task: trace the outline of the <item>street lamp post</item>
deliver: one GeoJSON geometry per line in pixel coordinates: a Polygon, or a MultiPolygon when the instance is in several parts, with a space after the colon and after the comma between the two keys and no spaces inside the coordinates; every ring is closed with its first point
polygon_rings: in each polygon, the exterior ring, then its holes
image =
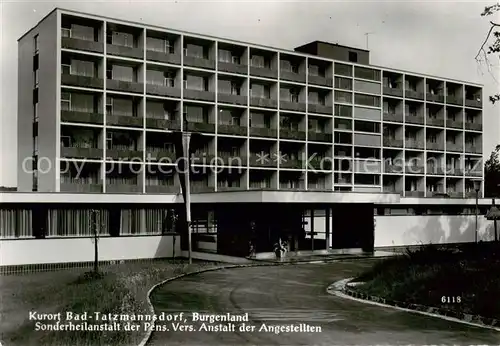
{"type": "Polygon", "coordinates": [[[478,206],[479,192],[481,188],[481,180],[477,179],[473,181],[474,183],[474,189],[476,193],[475,213],[475,243],[477,243],[478,233],[478,215],[479,211],[478,210],[478,206]]]}
{"type": "Polygon", "coordinates": [[[185,172],[180,172],[185,174],[185,197],[186,219],[188,235],[188,263],[192,265],[192,243],[191,220],[191,205],[190,182],[190,168],[189,151],[191,136],[191,132],[182,132],[182,137],[183,159],[185,163],[184,168],[185,172]]]}

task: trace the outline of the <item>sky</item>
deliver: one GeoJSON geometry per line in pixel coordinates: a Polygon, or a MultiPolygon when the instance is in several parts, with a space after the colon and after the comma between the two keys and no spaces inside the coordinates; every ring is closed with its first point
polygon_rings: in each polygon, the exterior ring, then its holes
{"type": "MultiPolygon", "coordinates": [[[[1,129],[1,155],[0,186],[16,186],[17,138],[17,39],[53,9],[57,7],[181,30],[281,48],[290,49],[315,40],[325,41],[367,49],[366,34],[370,32],[368,46],[371,53],[371,64],[484,84],[484,97],[500,91],[500,71],[498,58],[493,58],[494,65],[489,72],[487,66],[476,63],[475,56],[490,27],[489,20],[500,22],[499,17],[480,17],[485,6],[495,4],[494,0],[488,2],[402,1],[195,1],[109,1],[105,2],[87,1],[38,1],[10,1],[0,0],[1,34],[0,77],[1,105],[0,109],[1,129]]],[[[485,101],[484,116],[484,152],[487,159],[495,146],[500,143],[500,104],[493,105],[485,101]]]]}

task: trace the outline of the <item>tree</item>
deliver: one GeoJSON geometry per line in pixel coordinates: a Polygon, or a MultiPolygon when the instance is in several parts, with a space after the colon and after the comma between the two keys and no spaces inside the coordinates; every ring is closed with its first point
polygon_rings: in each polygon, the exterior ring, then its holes
{"type": "Polygon", "coordinates": [[[495,147],[495,148],[492,152],[489,159],[485,163],[485,180],[484,185],[485,193],[485,197],[500,197],[500,144],[495,147]]]}
{"type": "MultiPolygon", "coordinates": [[[[490,62],[489,57],[491,55],[498,55],[499,60],[500,58],[500,37],[500,22],[490,21],[491,26],[484,41],[480,47],[478,52],[475,58],[478,63],[485,63],[490,73],[492,65],[490,62]],[[493,36],[493,43],[488,43],[490,40],[493,36]]],[[[491,16],[500,11],[500,3],[491,6],[487,6],[481,14],[483,17],[487,16],[491,16]]],[[[489,96],[490,101],[494,104],[495,102],[500,101],[500,93],[498,93],[493,95],[489,96]]]]}
{"type": "Polygon", "coordinates": [[[101,219],[101,214],[100,210],[95,209],[91,209],[90,212],[90,227],[93,234],[94,250],[94,274],[97,275],[99,274],[98,259],[98,247],[99,235],[102,224],[101,219]]]}

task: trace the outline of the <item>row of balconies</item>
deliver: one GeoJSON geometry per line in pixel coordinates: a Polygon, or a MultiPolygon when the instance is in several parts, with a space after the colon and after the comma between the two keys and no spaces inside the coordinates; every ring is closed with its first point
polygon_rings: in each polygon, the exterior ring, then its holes
{"type": "MultiPolygon", "coordinates": [[[[440,103],[445,104],[445,95],[434,94],[430,93],[425,93],[420,91],[410,90],[404,90],[404,92],[402,88],[397,88],[383,87],[383,96],[393,96],[402,98],[404,94],[405,98],[410,99],[431,102],[440,103]]],[[[482,101],[479,99],[464,99],[460,97],[450,96],[446,96],[446,103],[449,104],[461,106],[465,105],[466,107],[477,108],[482,108],[482,101]]]]}
{"type": "Polygon", "coordinates": [[[431,126],[444,127],[446,122],[446,127],[451,128],[463,129],[477,131],[482,131],[482,122],[465,122],[458,120],[445,119],[444,117],[426,117],[426,118],[422,115],[407,115],[405,118],[402,113],[392,113],[384,112],[383,117],[384,121],[402,123],[404,119],[406,124],[419,125],[427,125],[431,126]]]}
{"type": "MultiPolygon", "coordinates": [[[[398,148],[403,148],[403,143],[406,149],[417,149],[422,150],[424,149],[436,151],[445,151],[445,141],[434,142],[410,139],[405,140],[384,136],[383,140],[383,144],[385,147],[398,148]]],[[[482,154],[482,146],[478,145],[466,144],[464,147],[462,144],[447,142],[446,145],[446,151],[463,152],[465,147],[465,153],[478,154],[482,154]]]]}

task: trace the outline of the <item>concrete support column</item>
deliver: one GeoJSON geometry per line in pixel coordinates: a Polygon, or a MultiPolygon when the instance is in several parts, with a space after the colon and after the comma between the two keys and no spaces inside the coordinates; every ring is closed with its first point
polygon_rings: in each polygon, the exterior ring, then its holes
{"type": "Polygon", "coordinates": [[[325,228],[325,249],[327,250],[329,249],[330,239],[330,234],[331,230],[330,229],[330,224],[331,210],[329,207],[325,209],[325,223],[326,221],[325,228]]]}
{"type": "Polygon", "coordinates": [[[315,224],[314,209],[310,209],[310,215],[311,223],[310,227],[311,241],[311,250],[314,251],[314,234],[315,230],[314,226],[315,224]]]}

